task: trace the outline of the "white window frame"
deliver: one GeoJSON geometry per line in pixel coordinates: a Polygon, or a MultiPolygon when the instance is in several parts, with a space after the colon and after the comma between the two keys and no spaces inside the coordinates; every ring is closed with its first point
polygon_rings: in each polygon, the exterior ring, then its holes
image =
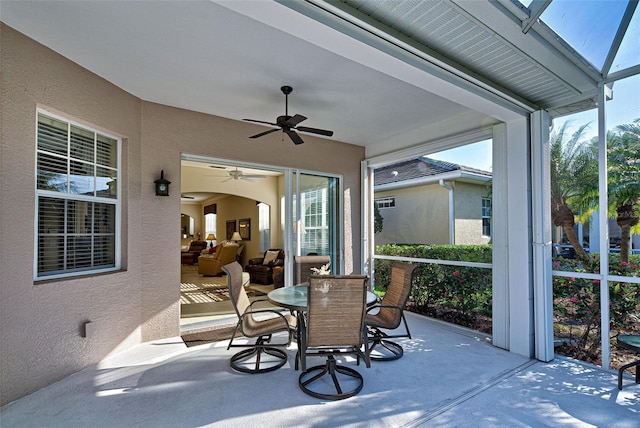
{"type": "Polygon", "coordinates": [[[482,237],[491,237],[491,219],[492,203],[491,198],[482,197],[482,211],[481,215],[482,221],[482,237]],[[485,219],[488,221],[489,234],[485,234],[485,227],[484,223],[485,219]],[[485,206],[485,201],[489,202],[488,203],[488,207],[485,206]],[[488,213],[486,212],[486,208],[488,208],[488,213]]]}
{"type": "Polygon", "coordinates": [[[395,196],[392,196],[388,197],[376,198],[374,201],[378,206],[379,209],[385,209],[394,208],[396,207],[395,202],[395,196]]]}
{"type": "MultiPolygon", "coordinates": [[[[34,225],[35,229],[34,238],[34,248],[35,248],[33,264],[34,271],[33,276],[35,281],[39,281],[78,276],[83,276],[121,270],[121,210],[122,188],[121,184],[122,162],[122,139],[115,135],[75,121],[44,109],[38,108],[35,117],[36,155],[34,160],[35,164],[34,173],[35,202],[34,225]],[[54,273],[39,273],[39,240],[40,236],[39,221],[40,200],[44,197],[73,201],[113,205],[115,209],[114,228],[114,264],[108,266],[88,267],[80,269],[72,269],[64,268],[54,273]],[[116,141],[117,149],[115,173],[115,182],[116,198],[97,196],[95,189],[93,195],[69,193],[61,191],[38,189],[38,154],[49,153],[38,146],[38,127],[41,115],[66,123],[68,131],[72,126],[93,133],[95,138],[99,135],[116,141]]],[[[66,156],[58,154],[58,158],[68,160],[73,158],[70,153],[70,132],[68,132],[67,148],[68,150],[66,156]]],[[[64,237],[63,252],[67,253],[67,239],[70,235],[66,229],[60,236],[64,237]]],[[[105,168],[97,164],[94,152],[94,161],[88,164],[105,168]]],[[[67,168],[67,178],[70,178],[70,170],[67,168]]],[[[97,179],[96,168],[92,178],[97,179]]],[[[65,226],[67,220],[63,219],[65,226]]],[[[62,254],[63,259],[66,254],[62,254]]]]}

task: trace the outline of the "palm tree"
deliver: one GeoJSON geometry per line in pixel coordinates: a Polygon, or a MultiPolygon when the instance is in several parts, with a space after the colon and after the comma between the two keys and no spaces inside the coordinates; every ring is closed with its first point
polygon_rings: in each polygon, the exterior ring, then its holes
{"type": "MultiPolygon", "coordinates": [[[[615,218],[621,229],[621,261],[628,262],[630,251],[630,237],[632,232],[639,233],[638,219],[640,211],[640,119],[636,119],[632,124],[620,125],[606,134],[607,146],[608,204],[607,214],[609,218],[615,218]]],[[[589,144],[583,148],[582,156],[591,158],[591,170],[580,178],[576,180],[581,187],[580,194],[571,199],[572,205],[581,209],[583,214],[581,218],[588,218],[592,212],[598,209],[597,157],[598,149],[598,138],[594,137],[589,144]]]]}
{"type": "Polygon", "coordinates": [[[616,132],[612,132],[608,139],[607,147],[608,151],[608,171],[609,213],[614,210],[617,223],[621,229],[621,241],[620,256],[622,262],[628,262],[630,251],[630,239],[632,230],[640,233],[640,227],[635,227],[639,224],[640,204],[640,117],[631,124],[620,125],[616,128],[616,132]]]}
{"type": "Polygon", "coordinates": [[[574,230],[575,216],[569,204],[571,198],[580,198],[585,190],[579,183],[584,183],[578,178],[587,175],[590,170],[590,158],[584,149],[584,133],[589,124],[582,125],[570,138],[566,139],[569,122],[567,120],[558,130],[553,132],[550,139],[551,205],[551,215],[553,223],[557,226],[561,226],[567,239],[572,246],[577,257],[584,261],[588,261],[589,257],[580,243],[574,230]]]}

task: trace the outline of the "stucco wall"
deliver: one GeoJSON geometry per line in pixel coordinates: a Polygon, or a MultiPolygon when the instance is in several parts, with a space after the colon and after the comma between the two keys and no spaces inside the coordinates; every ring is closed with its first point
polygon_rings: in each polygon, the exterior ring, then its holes
{"type": "Polygon", "coordinates": [[[180,152],[344,174],[346,220],[345,246],[346,274],[360,264],[360,162],[364,157],[364,148],[305,136],[305,145],[295,146],[277,136],[262,138],[259,144],[246,138],[257,130],[253,125],[141,101],[81,67],[0,23],[2,46],[0,54],[2,93],[2,149],[0,153],[0,262],[0,354],[1,382],[0,403],[6,403],[38,389],[118,351],[144,341],[177,335],[179,331],[180,240],[175,238],[180,226],[180,152]],[[37,106],[46,107],[64,116],[123,137],[122,271],[109,274],[33,283],[35,189],[35,122],[37,106]],[[154,182],[161,169],[172,183],[170,197],[155,197],[154,182]],[[86,339],[81,337],[81,325],[89,320],[94,323],[95,333],[86,339]]]}
{"type": "MultiPolygon", "coordinates": [[[[0,284],[0,333],[1,403],[6,402],[37,389],[101,359],[113,351],[140,343],[147,321],[141,317],[142,298],[139,285],[145,281],[143,263],[144,248],[160,246],[170,239],[177,243],[176,234],[152,243],[141,219],[143,212],[154,211],[151,207],[143,209],[140,184],[141,142],[140,136],[141,102],[118,88],[7,27],[0,25],[2,45],[0,56],[2,87],[2,150],[0,173],[1,198],[0,211],[0,251],[1,255],[0,284]],[[123,270],[117,273],[81,278],[34,283],[35,129],[37,107],[45,107],[55,112],[62,112],[69,118],[123,136],[123,190],[124,196],[122,215],[123,270]],[[81,338],[81,324],[91,320],[96,331],[92,337],[81,338]]],[[[165,311],[177,312],[178,307],[165,299],[167,279],[160,280],[158,303],[147,315],[150,319],[165,311]]],[[[167,335],[177,333],[177,318],[174,323],[162,325],[157,331],[167,335]]]]}
{"type": "Polygon", "coordinates": [[[449,244],[448,225],[448,191],[437,184],[424,186],[414,187],[374,193],[376,198],[395,197],[395,207],[379,209],[383,219],[383,231],[375,236],[375,245],[382,245],[388,243],[414,243],[449,244]]]}
{"type": "Polygon", "coordinates": [[[478,245],[490,243],[490,238],[482,235],[482,198],[489,196],[488,188],[485,186],[461,182],[456,182],[454,190],[455,210],[455,243],[459,245],[478,245]]]}

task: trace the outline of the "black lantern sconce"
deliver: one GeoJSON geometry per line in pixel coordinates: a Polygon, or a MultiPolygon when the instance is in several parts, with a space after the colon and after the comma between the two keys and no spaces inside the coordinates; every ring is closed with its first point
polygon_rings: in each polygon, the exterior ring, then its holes
{"type": "Polygon", "coordinates": [[[169,185],[172,183],[164,178],[164,170],[162,170],[160,179],[158,179],[154,181],[155,185],[156,196],[169,196],[169,185]]]}

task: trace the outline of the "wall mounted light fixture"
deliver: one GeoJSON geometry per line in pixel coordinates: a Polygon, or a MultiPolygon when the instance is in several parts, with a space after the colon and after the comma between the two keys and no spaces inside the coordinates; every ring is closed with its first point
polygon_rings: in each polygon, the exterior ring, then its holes
{"type": "Polygon", "coordinates": [[[155,183],[156,196],[169,196],[169,185],[172,183],[164,178],[164,170],[162,170],[161,173],[161,177],[153,182],[155,183]]]}

